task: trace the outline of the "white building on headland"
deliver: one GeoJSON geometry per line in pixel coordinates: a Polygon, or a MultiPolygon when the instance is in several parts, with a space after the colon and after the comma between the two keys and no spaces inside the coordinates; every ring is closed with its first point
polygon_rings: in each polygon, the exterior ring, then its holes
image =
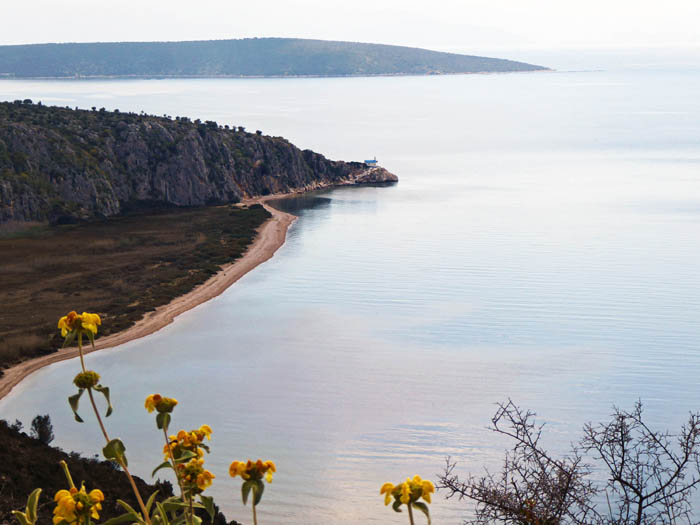
{"type": "Polygon", "coordinates": [[[365,160],[364,163],[365,163],[367,167],[379,167],[378,162],[375,155],[374,159],[370,160],[365,160]]]}

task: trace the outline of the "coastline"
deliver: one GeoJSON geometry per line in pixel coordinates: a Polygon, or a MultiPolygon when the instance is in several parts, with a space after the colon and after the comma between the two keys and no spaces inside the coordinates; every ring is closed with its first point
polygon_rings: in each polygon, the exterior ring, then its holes
{"type": "MultiPolygon", "coordinates": [[[[95,348],[86,347],[83,353],[88,353],[114,347],[149,335],[172,323],[177,316],[219,295],[250,271],[271,258],[274,254],[285,242],[288,229],[297,217],[274,208],[264,203],[268,200],[283,197],[288,194],[284,194],[244,200],[243,204],[261,204],[273,216],[261,226],[255,239],[241,258],[222,267],[220,271],[196,288],[149,313],[131,327],[121,332],[98,339],[95,344],[95,348]]],[[[0,400],[9,394],[21,381],[34,372],[50,364],[79,356],[78,347],[69,347],[47,355],[19,363],[5,370],[0,380],[0,400]]]]}
{"type": "Polygon", "coordinates": [[[140,80],[203,79],[303,79],[346,78],[407,77],[445,76],[474,75],[489,75],[523,73],[558,72],[555,69],[542,66],[532,69],[493,71],[433,72],[429,73],[367,73],[328,75],[213,75],[119,75],[62,76],[49,76],[43,77],[35,76],[0,76],[0,80],[42,81],[49,80],[81,80],[85,81],[98,80],[140,80]]]}

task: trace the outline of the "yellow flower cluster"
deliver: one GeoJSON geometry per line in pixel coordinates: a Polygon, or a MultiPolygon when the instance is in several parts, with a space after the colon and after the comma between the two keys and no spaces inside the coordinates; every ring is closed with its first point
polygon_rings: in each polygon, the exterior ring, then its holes
{"type": "Polygon", "coordinates": [[[188,462],[176,465],[180,475],[180,478],[185,486],[185,490],[189,490],[195,492],[202,492],[212,484],[212,480],[216,477],[211,472],[203,468],[204,460],[200,458],[193,458],[188,462]],[[196,487],[196,491],[192,490],[196,487]]]}
{"type": "Polygon", "coordinates": [[[268,483],[272,482],[273,473],[276,472],[276,465],[271,461],[263,461],[259,459],[255,462],[249,460],[245,462],[234,461],[230,466],[229,473],[231,477],[241,476],[245,480],[260,480],[264,476],[268,483]]]}
{"type": "Polygon", "coordinates": [[[89,371],[82,372],[76,375],[73,382],[77,387],[82,389],[91,388],[95,386],[99,383],[100,377],[98,373],[93,371],[87,370],[89,371]]]}
{"type": "Polygon", "coordinates": [[[101,320],[98,314],[84,312],[79,315],[76,311],[71,311],[68,315],[60,318],[58,322],[58,327],[61,331],[62,336],[65,337],[68,333],[76,330],[80,332],[91,332],[92,334],[96,334],[98,330],[97,326],[101,325],[101,320]]]}
{"type": "Polygon", "coordinates": [[[152,394],[147,397],[144,405],[147,411],[151,414],[155,409],[160,413],[171,413],[176,405],[179,404],[177,400],[173,398],[164,397],[159,394],[152,394]]]}
{"type": "Polygon", "coordinates": [[[201,458],[204,453],[203,448],[208,449],[207,445],[203,445],[204,438],[211,439],[212,429],[207,425],[203,425],[199,428],[188,432],[181,430],[175,435],[169,436],[169,443],[165,445],[163,450],[165,459],[168,460],[171,451],[175,459],[179,458],[186,450],[194,453],[201,458]]]}
{"type": "Polygon", "coordinates": [[[98,489],[93,490],[87,494],[84,485],[80,490],[74,487],[69,490],[59,490],[54,497],[56,504],[54,511],[53,524],[56,525],[65,521],[69,524],[87,523],[88,516],[94,519],[99,519],[99,512],[102,508],[101,504],[104,500],[104,494],[98,489]]]}
{"type": "Polygon", "coordinates": [[[380,490],[380,494],[385,494],[385,506],[390,504],[392,497],[401,503],[405,504],[417,502],[420,498],[424,499],[427,503],[431,503],[431,494],[435,492],[435,488],[432,482],[426,480],[422,480],[420,476],[416,475],[413,479],[407,477],[406,481],[396,486],[391,483],[385,483],[380,490]]]}

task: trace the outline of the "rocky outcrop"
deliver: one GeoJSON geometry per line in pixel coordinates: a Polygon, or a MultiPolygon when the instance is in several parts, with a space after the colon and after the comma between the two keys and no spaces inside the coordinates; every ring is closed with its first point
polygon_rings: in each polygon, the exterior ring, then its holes
{"type": "Polygon", "coordinates": [[[398,182],[398,177],[385,169],[380,167],[373,167],[357,173],[353,176],[352,184],[370,184],[391,183],[398,182]]]}
{"type": "Polygon", "coordinates": [[[39,221],[62,222],[116,215],[132,208],[158,205],[195,206],[238,202],[242,199],[276,193],[295,192],[336,185],[385,182],[396,182],[398,178],[382,168],[367,168],[364,163],[333,161],[309,150],[300,150],[283,138],[247,132],[242,128],[229,128],[210,121],[204,122],[99,110],[85,111],[16,102],[0,104],[0,221],[39,221]]]}

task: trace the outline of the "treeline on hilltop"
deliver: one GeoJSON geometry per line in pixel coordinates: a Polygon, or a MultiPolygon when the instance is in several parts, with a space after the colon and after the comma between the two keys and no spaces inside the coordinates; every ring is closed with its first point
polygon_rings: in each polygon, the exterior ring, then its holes
{"type": "Polygon", "coordinates": [[[533,71],[547,68],[516,61],[433,51],[408,47],[374,44],[289,38],[255,38],[249,39],[176,42],[132,42],[43,44],[0,46],[0,77],[73,77],[130,76],[216,77],[319,76],[387,75],[411,75],[492,72],[533,71]]]}
{"type": "Polygon", "coordinates": [[[0,223],[8,221],[37,221],[62,222],[116,215],[132,207],[158,203],[177,206],[194,206],[234,203],[244,198],[291,191],[299,191],[342,182],[365,168],[363,163],[332,161],[310,150],[302,151],[283,138],[263,135],[261,131],[249,133],[242,127],[222,126],[212,121],[191,120],[185,117],[162,117],[93,108],[88,110],[51,107],[20,100],[0,104],[0,223]]]}

